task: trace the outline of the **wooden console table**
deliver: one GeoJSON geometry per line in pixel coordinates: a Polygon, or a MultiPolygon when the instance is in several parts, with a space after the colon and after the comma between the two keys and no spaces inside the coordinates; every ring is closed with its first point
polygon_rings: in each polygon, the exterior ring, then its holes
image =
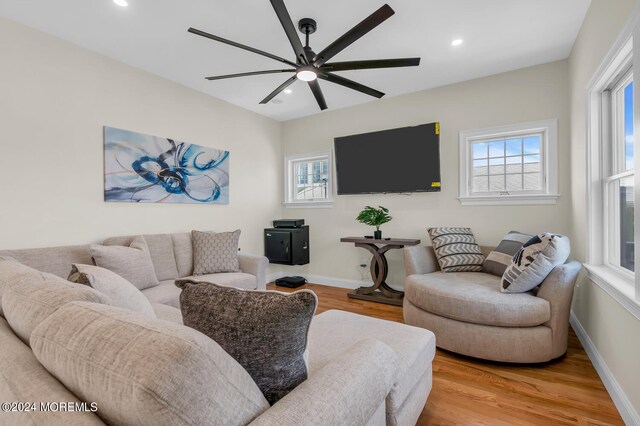
{"type": "Polygon", "coordinates": [[[360,237],[347,237],[339,239],[342,242],[354,243],[356,247],[364,248],[370,252],[373,256],[370,268],[371,276],[375,285],[368,287],[361,287],[347,294],[349,298],[379,302],[393,305],[402,306],[403,300],[404,292],[396,290],[389,286],[385,281],[388,274],[388,264],[385,255],[386,252],[392,249],[400,249],[406,246],[411,246],[420,244],[420,240],[414,239],[376,239],[360,237]]]}

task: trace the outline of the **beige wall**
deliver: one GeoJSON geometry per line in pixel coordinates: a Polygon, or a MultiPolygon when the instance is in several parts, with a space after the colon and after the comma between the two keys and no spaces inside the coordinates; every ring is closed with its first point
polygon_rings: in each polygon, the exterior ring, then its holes
{"type": "Polygon", "coordinates": [[[242,228],[241,246],[244,251],[262,253],[262,228],[280,214],[281,178],[277,165],[281,160],[280,145],[281,127],[279,123],[7,20],[0,18],[0,162],[0,248],[16,248],[92,242],[111,235],[184,231],[195,229],[228,230],[242,228]],[[103,199],[103,124],[162,137],[171,137],[192,143],[230,150],[230,205],[127,204],[105,203],[103,199]]]}
{"type": "MultiPolygon", "coordinates": [[[[585,261],[587,224],[586,207],[586,113],[587,99],[586,86],[618,36],[629,16],[635,4],[635,0],[592,0],[591,6],[581,29],[569,60],[571,88],[571,153],[571,166],[572,180],[571,194],[573,215],[572,230],[574,237],[574,251],[580,260],[585,261]]],[[[589,280],[582,278],[579,282],[574,300],[573,311],[595,345],[598,351],[635,408],[636,412],[640,412],[640,369],[638,365],[640,358],[640,321],[633,316],[599,287],[589,280]]]]}
{"type": "MultiPolygon", "coordinates": [[[[494,245],[511,229],[534,233],[544,230],[568,234],[571,228],[570,206],[569,141],[570,137],[568,63],[561,61],[448,86],[382,100],[351,108],[326,111],[318,115],[283,123],[283,155],[332,149],[334,137],[437,121],[441,122],[441,158],[442,192],[407,195],[361,195],[337,196],[332,209],[283,209],[285,217],[303,217],[311,227],[311,263],[306,267],[284,268],[288,271],[353,280],[361,280],[358,264],[367,259],[366,252],[351,245],[337,242],[342,236],[371,234],[371,229],[354,221],[357,214],[366,204],[387,206],[394,219],[382,227],[383,235],[407,238],[418,238],[428,244],[426,228],[430,226],[470,226],[481,244],[494,245]],[[561,197],[556,205],[514,206],[461,206],[458,200],[458,131],[557,117],[560,173],[559,180],[561,197]]],[[[403,279],[402,252],[394,251],[389,254],[391,272],[389,283],[396,285],[401,284],[403,279]]],[[[371,164],[371,172],[375,173],[375,164],[371,164]]]]}

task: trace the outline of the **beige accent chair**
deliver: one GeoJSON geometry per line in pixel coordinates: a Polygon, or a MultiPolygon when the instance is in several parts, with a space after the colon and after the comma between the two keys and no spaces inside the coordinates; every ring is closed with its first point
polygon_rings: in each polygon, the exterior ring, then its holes
{"type": "MultiPolygon", "coordinates": [[[[447,273],[441,272],[433,247],[420,245],[404,248],[404,259],[407,276],[404,283],[405,291],[403,310],[405,323],[431,330],[436,336],[437,347],[468,356],[495,361],[519,363],[535,363],[548,361],[563,355],[567,351],[569,317],[574,287],[581,265],[575,261],[570,261],[554,269],[541,285],[536,293],[507,294],[500,291],[500,277],[480,272],[461,272],[447,273]]],[[[488,254],[493,248],[483,247],[484,255],[488,254]]]]}

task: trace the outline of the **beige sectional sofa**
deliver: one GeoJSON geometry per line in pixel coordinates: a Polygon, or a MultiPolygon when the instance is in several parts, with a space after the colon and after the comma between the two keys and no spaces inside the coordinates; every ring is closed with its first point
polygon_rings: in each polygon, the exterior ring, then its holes
{"type": "MultiPolygon", "coordinates": [[[[455,272],[445,273],[440,270],[436,256],[432,247],[419,245],[404,248],[404,256],[406,273],[403,311],[405,323],[432,330],[437,337],[438,347],[465,355],[488,360],[519,363],[534,363],[548,361],[563,355],[567,351],[569,316],[574,288],[581,265],[575,261],[569,261],[555,268],[542,283],[536,293],[509,294],[500,292],[500,277],[482,272],[455,272]]],[[[490,247],[481,247],[485,256],[494,249],[490,247]]]]}
{"type": "MultiPolygon", "coordinates": [[[[270,408],[246,371],[211,339],[183,325],[178,303],[179,291],[172,283],[177,278],[189,277],[192,270],[190,234],[145,235],[160,285],[142,292],[152,303],[157,318],[111,306],[107,298],[93,289],[65,281],[72,263],[91,263],[88,246],[79,246],[0,251],[0,256],[11,257],[20,262],[0,260],[0,307],[0,351],[0,402],[48,402],[68,408],[44,412],[40,408],[26,412],[0,412],[0,425],[83,425],[100,424],[199,425],[203,424],[256,425],[414,425],[430,393],[435,340],[433,333],[423,329],[338,311],[328,311],[314,317],[309,335],[309,379],[270,408]],[[98,412],[68,410],[69,404],[75,407],[83,402],[96,402],[98,412]]],[[[241,273],[216,275],[205,278],[217,283],[251,289],[264,289],[267,261],[264,257],[240,254],[241,273]]],[[[105,244],[127,244],[134,237],[117,237],[106,239],[105,244]]]]}

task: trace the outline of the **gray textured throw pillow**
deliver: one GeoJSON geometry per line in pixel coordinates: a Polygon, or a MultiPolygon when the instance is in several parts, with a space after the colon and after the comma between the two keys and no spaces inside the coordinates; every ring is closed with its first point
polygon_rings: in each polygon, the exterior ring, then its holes
{"type": "Polygon", "coordinates": [[[307,379],[307,370],[304,358],[307,342],[309,327],[317,305],[317,297],[313,292],[306,290],[289,293],[244,290],[186,279],[176,281],[176,285],[183,289],[180,299],[184,325],[196,329],[212,339],[245,368],[259,387],[270,404],[274,404],[301,383],[307,379]]]}
{"type": "Polygon", "coordinates": [[[532,236],[532,235],[521,233],[517,231],[510,231],[502,240],[494,250],[489,253],[484,262],[483,266],[484,272],[497,276],[502,277],[506,269],[511,263],[512,258],[532,236]]]}
{"type": "Polygon", "coordinates": [[[72,264],[71,272],[68,278],[68,281],[89,286],[110,298],[113,306],[124,308],[133,311],[155,318],[156,316],[152,306],[148,299],[132,284],[128,281],[115,273],[111,271],[97,266],[77,264],[72,264]]]}
{"type": "Polygon", "coordinates": [[[480,248],[470,228],[454,227],[438,227],[434,228],[428,228],[428,233],[442,272],[483,272],[483,267],[484,257],[480,248]]]}
{"type": "Polygon", "coordinates": [[[203,232],[192,230],[193,260],[194,268],[193,275],[201,275],[226,272],[240,272],[238,256],[238,245],[241,231],[225,232],[220,233],[212,232],[203,232]]]}
{"type": "Polygon", "coordinates": [[[159,284],[146,241],[143,236],[137,236],[129,246],[120,246],[90,245],[90,254],[95,265],[109,270],[114,272],[131,283],[140,290],[156,286],[159,284]]]}
{"type": "Polygon", "coordinates": [[[565,236],[547,233],[543,233],[533,237],[523,245],[523,246],[513,257],[511,265],[507,268],[502,278],[501,285],[501,291],[507,293],[520,293],[529,291],[540,285],[553,269],[566,261],[570,253],[570,243],[569,238],[565,236]]]}

